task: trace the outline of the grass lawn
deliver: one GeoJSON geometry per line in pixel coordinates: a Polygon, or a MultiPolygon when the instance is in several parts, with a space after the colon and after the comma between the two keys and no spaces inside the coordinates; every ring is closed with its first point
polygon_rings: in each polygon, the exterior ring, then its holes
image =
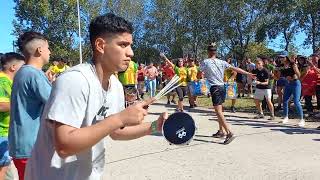
{"type": "MultiPolygon", "coordinates": [[[[242,97],[242,98],[236,100],[235,108],[239,111],[250,111],[255,112],[256,110],[256,109],[253,98],[246,97],[242,97]]],[[[201,96],[197,97],[197,105],[203,107],[212,108],[212,104],[211,97],[204,96],[201,96]]],[[[226,100],[224,104],[223,104],[226,109],[230,108],[231,106],[231,100],[226,100]]],[[[185,104],[186,105],[188,106],[189,105],[188,101],[188,97],[186,96],[184,100],[185,104]]],[[[144,95],[147,97],[151,96],[150,95],[148,92],[144,95]]],[[[166,97],[162,97],[161,99],[166,101],[166,97]]],[[[178,101],[177,95],[176,97],[176,101],[178,101]]],[[[159,89],[157,92],[158,93],[159,89]]]]}
{"type": "MultiPolygon", "coordinates": [[[[255,107],[254,100],[251,98],[245,97],[243,98],[237,99],[236,102],[235,106],[237,110],[242,110],[246,111],[250,110],[254,110],[256,109],[255,107]]],[[[199,106],[208,107],[212,107],[212,104],[211,97],[209,98],[205,96],[202,96],[197,98],[197,103],[199,106]]],[[[225,109],[226,108],[230,108],[231,106],[231,100],[226,100],[224,104],[225,109]]]]}

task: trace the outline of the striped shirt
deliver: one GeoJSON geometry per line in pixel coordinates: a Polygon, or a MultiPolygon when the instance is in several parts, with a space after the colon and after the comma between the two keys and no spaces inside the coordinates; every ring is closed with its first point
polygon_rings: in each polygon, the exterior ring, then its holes
{"type": "Polygon", "coordinates": [[[212,59],[208,58],[210,59],[206,59],[201,62],[200,63],[200,69],[204,74],[209,83],[210,86],[215,85],[224,85],[224,72],[227,68],[231,67],[231,65],[225,61],[218,59],[212,59]]]}

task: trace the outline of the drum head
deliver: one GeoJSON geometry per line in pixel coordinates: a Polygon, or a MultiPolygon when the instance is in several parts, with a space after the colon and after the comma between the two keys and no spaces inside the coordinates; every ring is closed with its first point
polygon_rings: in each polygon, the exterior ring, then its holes
{"type": "Polygon", "coordinates": [[[187,143],[192,139],[195,133],[195,125],[194,121],[192,117],[186,113],[181,112],[177,112],[169,116],[167,120],[165,122],[163,126],[163,134],[166,140],[173,144],[180,145],[187,143]]]}

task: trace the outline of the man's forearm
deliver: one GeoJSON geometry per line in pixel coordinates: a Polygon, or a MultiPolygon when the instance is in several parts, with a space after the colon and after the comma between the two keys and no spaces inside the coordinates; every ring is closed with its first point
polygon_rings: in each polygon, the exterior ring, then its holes
{"type": "Polygon", "coordinates": [[[0,102],[0,112],[9,112],[10,110],[10,102],[0,102]]]}
{"type": "Polygon", "coordinates": [[[247,75],[250,74],[249,72],[245,71],[240,68],[234,67],[232,67],[232,70],[236,71],[238,73],[247,75]]]}
{"type": "Polygon", "coordinates": [[[82,151],[90,148],[96,144],[105,137],[109,135],[119,128],[123,126],[123,125],[120,119],[117,115],[113,115],[93,125],[87,127],[81,128],[75,128],[70,126],[55,122],[54,128],[55,130],[55,147],[59,155],[63,158],[76,154],[82,151]]]}
{"type": "Polygon", "coordinates": [[[142,124],[134,126],[126,127],[123,129],[119,129],[110,134],[110,137],[115,140],[130,140],[139,138],[144,136],[152,134],[151,133],[151,122],[147,122],[142,124]]]}
{"type": "Polygon", "coordinates": [[[318,72],[316,73],[320,73],[320,68],[314,67],[314,70],[318,72]]]}
{"type": "Polygon", "coordinates": [[[268,82],[260,82],[256,85],[268,85],[270,83],[268,82]]]}

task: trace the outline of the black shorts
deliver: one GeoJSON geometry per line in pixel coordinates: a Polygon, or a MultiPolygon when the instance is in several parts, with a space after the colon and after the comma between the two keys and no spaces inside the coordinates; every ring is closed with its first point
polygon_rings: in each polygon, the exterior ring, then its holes
{"type": "Polygon", "coordinates": [[[213,105],[214,106],[222,105],[225,102],[226,92],[224,85],[212,85],[210,89],[211,96],[213,105]]]}
{"type": "Polygon", "coordinates": [[[237,73],[236,78],[236,82],[239,83],[243,83],[243,75],[239,73],[237,73]]]}
{"type": "Polygon", "coordinates": [[[184,96],[188,95],[187,94],[187,86],[180,86],[176,88],[176,91],[178,95],[179,99],[179,101],[183,101],[184,96]]]}

